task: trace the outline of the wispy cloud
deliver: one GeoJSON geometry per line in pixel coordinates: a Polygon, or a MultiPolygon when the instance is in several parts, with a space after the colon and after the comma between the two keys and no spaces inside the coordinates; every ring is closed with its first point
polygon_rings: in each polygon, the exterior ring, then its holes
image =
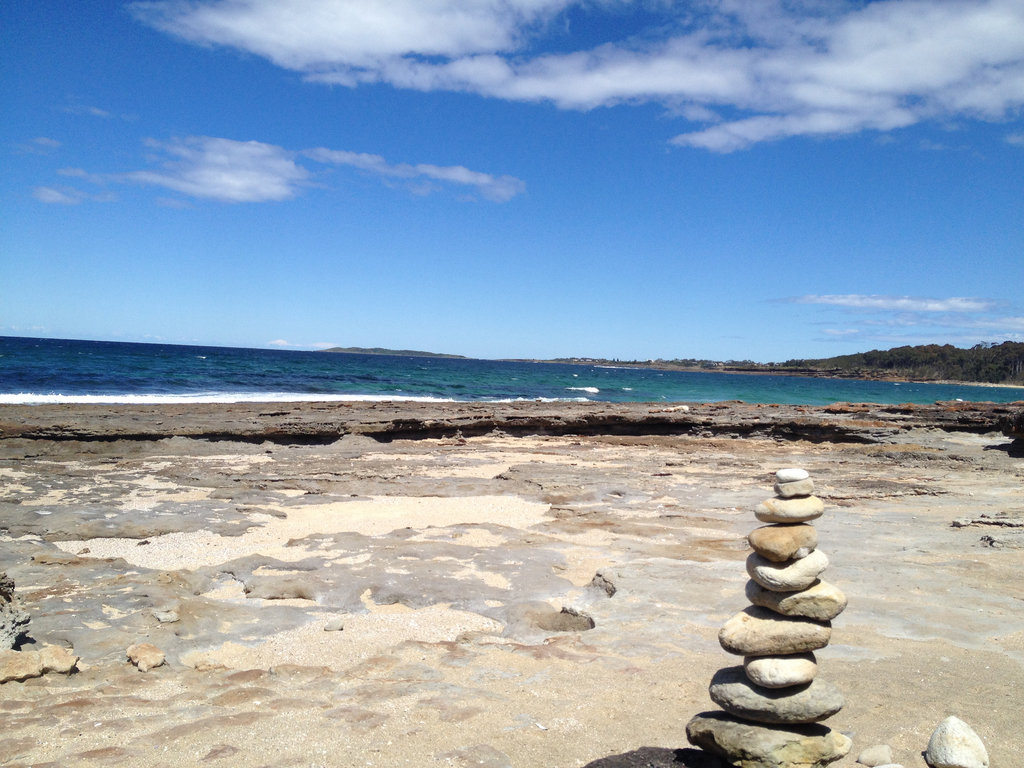
{"type": "Polygon", "coordinates": [[[821,304],[871,310],[922,312],[984,312],[992,308],[995,304],[992,300],[963,297],[937,298],[923,298],[902,296],[865,295],[857,294],[846,294],[842,295],[806,295],[793,300],[799,303],[810,304],[821,304]]]}
{"type": "Polygon", "coordinates": [[[122,178],[142,184],[161,186],[189,196],[234,203],[276,201],[292,198],[310,174],[295,162],[294,154],[280,147],[255,141],[236,141],[222,138],[193,137],[188,139],[162,142],[151,140],[146,143],[155,153],[162,166],[160,171],[136,171],[122,174],[122,178]]]}
{"type": "Polygon", "coordinates": [[[115,200],[116,196],[109,192],[91,193],[68,186],[55,187],[51,186],[36,186],[32,191],[33,197],[40,202],[48,204],[71,205],[77,205],[87,201],[96,202],[109,202],[115,200]]]}
{"type": "MultiPolygon", "coordinates": [[[[157,168],[116,173],[98,173],[72,167],[59,169],[58,175],[96,185],[131,184],[162,187],[192,198],[231,203],[254,203],[288,200],[313,184],[314,172],[298,161],[303,160],[336,166],[354,167],[382,178],[405,180],[417,194],[426,194],[442,188],[464,190],[491,201],[506,202],[525,191],[525,182],[511,175],[496,176],[462,167],[427,164],[388,163],[382,156],[323,148],[295,151],[267,143],[211,137],[191,137],[167,141],[148,140],[149,159],[157,168]]],[[[63,186],[36,188],[35,195],[41,202],[75,204],[95,197],[83,191],[63,186]]]]}
{"type": "Polygon", "coordinates": [[[49,155],[53,153],[62,146],[61,142],[48,137],[36,137],[29,141],[15,145],[16,150],[24,154],[49,155]]]}
{"type": "Polygon", "coordinates": [[[724,152],[791,136],[830,136],[865,131],[887,131],[925,121],[958,118],[999,120],[1024,107],[1024,5],[1018,0],[899,0],[812,2],[713,0],[687,4],[650,3],[651,27],[631,39],[610,39],[597,47],[557,53],[541,53],[546,34],[571,18],[563,13],[608,14],[621,10],[619,2],[592,3],[585,0],[368,0],[234,0],[230,2],[157,0],[133,4],[133,13],[145,23],[195,43],[224,45],[254,53],[312,80],[351,86],[382,81],[404,89],[464,91],[516,101],[550,101],[563,108],[586,109],[623,103],[655,102],[702,126],[676,135],[673,144],[724,152]]]}
{"type": "Polygon", "coordinates": [[[114,117],[113,113],[95,106],[77,104],[64,107],[63,111],[69,114],[80,115],[109,119],[114,117]]]}
{"type": "Polygon", "coordinates": [[[1006,307],[991,299],[971,297],[951,297],[943,298],[850,294],[808,295],[785,300],[791,303],[819,305],[832,311],[829,317],[821,321],[822,340],[850,342],[857,339],[872,344],[900,344],[945,343],[972,344],[984,341],[1018,340],[1024,337],[1024,317],[1005,314],[1006,307]]]}
{"type": "MultiPolygon", "coordinates": [[[[471,170],[462,166],[441,166],[430,164],[391,164],[379,155],[318,148],[303,153],[308,157],[322,163],[350,166],[382,177],[403,179],[412,181],[425,180],[474,190],[487,199],[498,202],[506,202],[526,190],[523,180],[507,175],[498,176],[471,170]]],[[[425,192],[431,189],[419,187],[425,192]]]]}

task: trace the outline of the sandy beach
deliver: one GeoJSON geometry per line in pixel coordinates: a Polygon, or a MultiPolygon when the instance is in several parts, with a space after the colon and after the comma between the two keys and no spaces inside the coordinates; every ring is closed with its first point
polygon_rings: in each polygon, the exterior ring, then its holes
{"type": "Polygon", "coordinates": [[[713,708],[706,689],[716,669],[735,663],[716,640],[720,625],[744,606],[745,563],[755,504],[771,495],[774,470],[797,465],[811,470],[828,511],[817,523],[830,579],[850,597],[818,662],[848,702],[828,723],[855,741],[846,768],[864,747],[887,743],[905,768],[925,768],[922,752],[933,728],[949,714],[967,721],[985,741],[993,768],[1018,766],[1024,745],[1019,713],[1024,701],[1024,448],[1000,430],[1000,420],[1024,405],[949,403],[930,406],[759,406],[736,403],[673,405],[580,403],[438,404],[247,404],[240,405],[0,407],[0,560],[30,618],[28,649],[58,644],[80,657],[77,671],[0,684],[0,764],[12,766],[431,766],[529,768],[700,765],[683,732],[690,716],[713,708]],[[167,663],[143,673],[127,660],[125,648],[144,641],[163,650],[167,663]]]}

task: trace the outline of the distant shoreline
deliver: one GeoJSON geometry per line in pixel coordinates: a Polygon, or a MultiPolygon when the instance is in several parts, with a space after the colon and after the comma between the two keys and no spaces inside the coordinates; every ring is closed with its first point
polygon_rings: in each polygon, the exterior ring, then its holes
{"type": "Polygon", "coordinates": [[[336,354],[354,354],[388,356],[456,359],[470,359],[461,355],[414,350],[396,350],[384,348],[338,347],[332,347],[319,351],[336,354]]]}
{"type": "Polygon", "coordinates": [[[886,383],[933,384],[956,386],[969,386],[993,388],[1024,389],[1024,384],[965,381],[941,379],[912,379],[888,376],[869,376],[839,375],[811,369],[776,369],[733,367],[709,368],[697,366],[681,366],[668,364],[644,363],[581,359],[505,359],[509,362],[523,362],[571,365],[616,367],[636,369],[674,371],[693,373],[780,376],[858,381],[874,381],[886,383]]]}

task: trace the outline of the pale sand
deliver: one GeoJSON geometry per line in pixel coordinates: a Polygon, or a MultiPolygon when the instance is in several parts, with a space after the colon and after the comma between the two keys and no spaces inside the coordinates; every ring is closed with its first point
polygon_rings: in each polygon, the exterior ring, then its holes
{"type": "Polygon", "coordinates": [[[401,528],[419,529],[494,522],[520,530],[542,522],[550,508],[547,504],[506,496],[486,496],[446,498],[381,496],[372,498],[293,508],[276,508],[287,516],[282,519],[258,512],[250,516],[258,524],[239,536],[224,536],[205,531],[173,533],[152,537],[148,546],[140,546],[136,539],[104,538],[56,542],[59,548],[73,554],[88,550],[84,556],[92,558],[122,558],[133,565],[158,570],[194,569],[218,564],[249,555],[260,554],[293,563],[310,555],[310,550],[301,546],[287,546],[289,541],[314,535],[352,532],[370,536],[379,536],[401,528]]]}
{"type": "Polygon", "coordinates": [[[273,634],[260,644],[251,647],[230,641],[211,651],[193,651],[183,654],[178,661],[183,665],[200,669],[220,666],[238,670],[255,669],[269,670],[284,663],[342,670],[379,654],[385,649],[405,642],[436,643],[456,640],[468,633],[500,634],[503,628],[501,623],[474,613],[452,609],[448,604],[435,604],[419,610],[400,605],[375,605],[367,591],[361,599],[368,612],[364,614],[321,614],[306,626],[273,634]],[[341,619],[343,630],[325,631],[324,626],[341,619]]]}

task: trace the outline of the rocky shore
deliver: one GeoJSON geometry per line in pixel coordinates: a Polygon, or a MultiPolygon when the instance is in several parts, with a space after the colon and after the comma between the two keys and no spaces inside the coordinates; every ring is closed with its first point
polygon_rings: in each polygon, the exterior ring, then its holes
{"type": "Polygon", "coordinates": [[[15,766],[486,766],[490,768],[711,766],[711,756],[688,747],[685,724],[711,705],[707,686],[723,663],[718,629],[748,604],[745,569],[752,512],[770,494],[779,467],[806,467],[827,512],[813,526],[828,550],[828,581],[841,585],[851,607],[834,618],[827,650],[815,663],[846,700],[832,727],[854,746],[835,766],[850,767],[863,747],[885,744],[904,768],[924,768],[923,751],[936,724],[952,715],[970,723],[988,748],[992,768],[1011,768],[1024,753],[1018,715],[1024,686],[1024,594],[1018,574],[1024,547],[1024,460],[1019,423],[1024,404],[940,403],[932,406],[540,403],[464,404],[382,403],[0,407],[0,568],[14,651],[0,651],[0,670],[23,669],[0,684],[0,764],[15,766]]]}

